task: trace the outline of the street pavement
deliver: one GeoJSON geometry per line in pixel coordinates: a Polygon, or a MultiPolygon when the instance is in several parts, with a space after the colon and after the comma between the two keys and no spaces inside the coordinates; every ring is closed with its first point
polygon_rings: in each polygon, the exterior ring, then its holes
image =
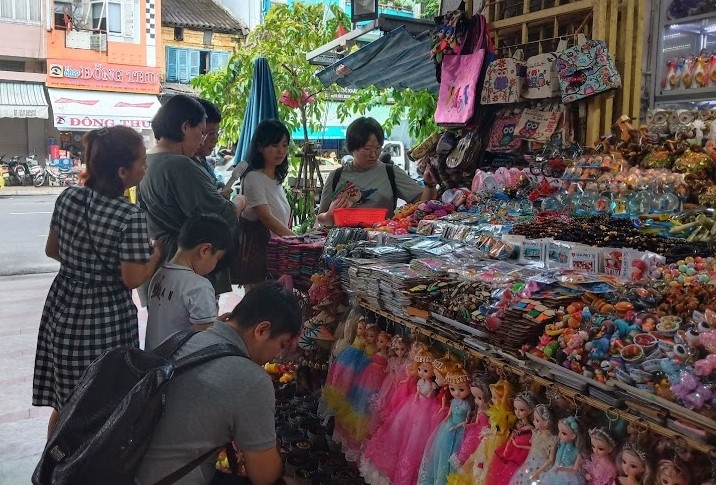
{"type": "MultiPolygon", "coordinates": [[[[0,485],[28,485],[46,440],[46,428],[50,409],[31,407],[33,367],[40,319],[46,295],[60,266],[44,255],[44,246],[56,194],[17,196],[6,196],[5,188],[0,188],[0,303],[0,400],[0,485]]],[[[235,289],[233,293],[222,295],[220,302],[220,313],[230,311],[240,299],[244,291],[235,289]]],[[[146,309],[139,309],[140,342],[144,339],[146,324],[146,309]]],[[[139,306],[139,301],[135,293],[135,303],[139,306]]]]}

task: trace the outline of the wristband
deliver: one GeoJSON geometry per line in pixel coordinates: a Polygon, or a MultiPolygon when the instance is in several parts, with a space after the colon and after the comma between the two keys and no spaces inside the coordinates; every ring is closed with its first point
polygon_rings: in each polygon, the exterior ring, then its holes
{"type": "Polygon", "coordinates": [[[437,184],[430,184],[424,183],[424,186],[428,188],[436,188],[437,184]]]}

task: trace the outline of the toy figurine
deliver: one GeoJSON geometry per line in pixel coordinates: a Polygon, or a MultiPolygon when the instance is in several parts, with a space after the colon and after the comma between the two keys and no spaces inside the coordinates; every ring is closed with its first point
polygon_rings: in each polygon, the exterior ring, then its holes
{"type": "Polygon", "coordinates": [[[344,398],[355,375],[364,369],[363,362],[368,360],[365,357],[364,350],[366,346],[366,328],[367,324],[364,317],[357,319],[355,337],[351,345],[345,348],[337,357],[330,367],[322,395],[322,399],[329,412],[333,413],[337,410],[344,398]]]}
{"type": "Polygon", "coordinates": [[[696,86],[694,87],[704,87],[708,85],[709,73],[708,74],[709,61],[709,57],[706,53],[704,48],[698,58],[696,58],[694,66],[694,79],[696,86]]]}
{"type": "Polygon", "coordinates": [[[534,429],[532,435],[531,445],[526,460],[515,475],[511,479],[509,485],[531,485],[535,479],[551,466],[550,456],[554,454],[558,439],[552,432],[552,428],[554,424],[554,418],[548,406],[544,404],[539,404],[535,406],[533,413],[533,421],[534,429]]]}
{"type": "Polygon", "coordinates": [[[389,347],[389,357],[386,370],[387,374],[378,393],[371,401],[371,431],[374,432],[377,428],[380,422],[384,420],[393,410],[389,406],[396,391],[400,383],[404,380],[408,378],[406,374],[408,366],[410,362],[408,355],[408,346],[405,338],[400,336],[394,336],[389,347]]]}
{"type": "Polygon", "coordinates": [[[684,61],[684,65],[682,79],[683,86],[688,89],[692,87],[693,83],[693,70],[695,66],[695,59],[693,55],[689,55],[684,61]]]}
{"type": "Polygon", "coordinates": [[[434,355],[428,350],[417,351],[413,362],[412,373],[418,377],[414,395],[405,401],[376,432],[368,441],[360,463],[361,474],[370,482],[386,480],[395,485],[415,485],[418,472],[427,441],[437,426],[436,414],[440,407],[435,397],[438,388],[432,363],[435,359],[434,355]]]}
{"type": "Polygon", "coordinates": [[[517,421],[506,443],[496,450],[494,457],[487,472],[486,483],[492,485],[507,485],[526,459],[530,451],[533,432],[532,421],[534,408],[537,404],[536,399],[530,392],[522,392],[516,395],[513,403],[514,411],[517,421]]]}
{"type": "Polygon", "coordinates": [[[691,481],[686,468],[678,465],[677,463],[671,460],[660,460],[656,466],[655,481],[655,485],[691,485],[691,481]]]}
{"type": "Polygon", "coordinates": [[[472,455],[482,440],[482,434],[485,429],[489,427],[489,419],[486,412],[490,404],[490,392],[489,383],[478,374],[474,374],[472,378],[470,389],[474,402],[474,420],[466,426],[466,430],[460,448],[451,458],[452,465],[456,469],[463,465],[468,458],[472,455]]]}
{"type": "Polygon", "coordinates": [[[615,442],[605,429],[597,428],[589,431],[592,452],[591,456],[586,462],[584,468],[586,481],[587,485],[612,485],[616,477],[616,467],[614,463],[613,453],[615,448],[615,442]]]}
{"type": "Polygon", "coordinates": [[[454,452],[458,450],[462,442],[471,406],[469,397],[471,396],[469,374],[458,365],[456,368],[447,373],[445,378],[452,398],[448,415],[430,439],[424,453],[418,476],[418,485],[445,485],[448,475],[452,469],[450,458],[454,452]]]}
{"type": "Polygon", "coordinates": [[[577,420],[574,416],[569,416],[560,420],[558,424],[558,431],[559,443],[554,454],[549,460],[553,463],[552,467],[539,477],[540,483],[546,485],[582,485],[585,483],[584,478],[581,474],[583,459],[580,453],[580,448],[579,443],[584,439],[577,420]]]}
{"type": "Polygon", "coordinates": [[[667,63],[667,70],[666,75],[664,81],[663,89],[666,91],[674,89],[678,86],[679,80],[677,76],[677,59],[675,58],[667,63]]]}
{"type": "Polygon", "coordinates": [[[651,468],[645,452],[631,443],[627,443],[619,454],[616,461],[618,476],[614,483],[617,485],[649,485],[651,482],[651,468]]]}

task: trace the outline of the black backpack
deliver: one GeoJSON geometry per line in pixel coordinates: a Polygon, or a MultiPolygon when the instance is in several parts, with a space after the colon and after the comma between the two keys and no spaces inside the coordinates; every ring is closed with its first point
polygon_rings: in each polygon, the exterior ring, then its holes
{"type": "MultiPolygon", "coordinates": [[[[163,413],[167,383],[177,373],[217,358],[227,356],[246,356],[235,346],[227,343],[212,345],[175,361],[169,360],[175,351],[198,331],[188,330],[174,334],[153,351],[122,347],[107,351],[90,365],[62,408],[57,426],[50,437],[32,478],[32,484],[39,485],[127,485],[134,483],[134,476],[150,443],[156,426],[163,413]]],[[[209,451],[158,482],[169,485],[187,474],[221,447],[209,451]]]]}

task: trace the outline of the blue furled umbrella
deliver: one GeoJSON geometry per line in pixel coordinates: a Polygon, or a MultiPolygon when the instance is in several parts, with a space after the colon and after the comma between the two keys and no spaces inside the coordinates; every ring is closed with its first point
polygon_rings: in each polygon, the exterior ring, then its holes
{"type": "Polygon", "coordinates": [[[254,60],[253,74],[251,88],[240,135],[237,145],[234,157],[234,165],[241,161],[246,159],[251,139],[254,132],[260,122],[267,119],[279,119],[275,88],[271,71],[267,59],[260,57],[254,60]]]}

